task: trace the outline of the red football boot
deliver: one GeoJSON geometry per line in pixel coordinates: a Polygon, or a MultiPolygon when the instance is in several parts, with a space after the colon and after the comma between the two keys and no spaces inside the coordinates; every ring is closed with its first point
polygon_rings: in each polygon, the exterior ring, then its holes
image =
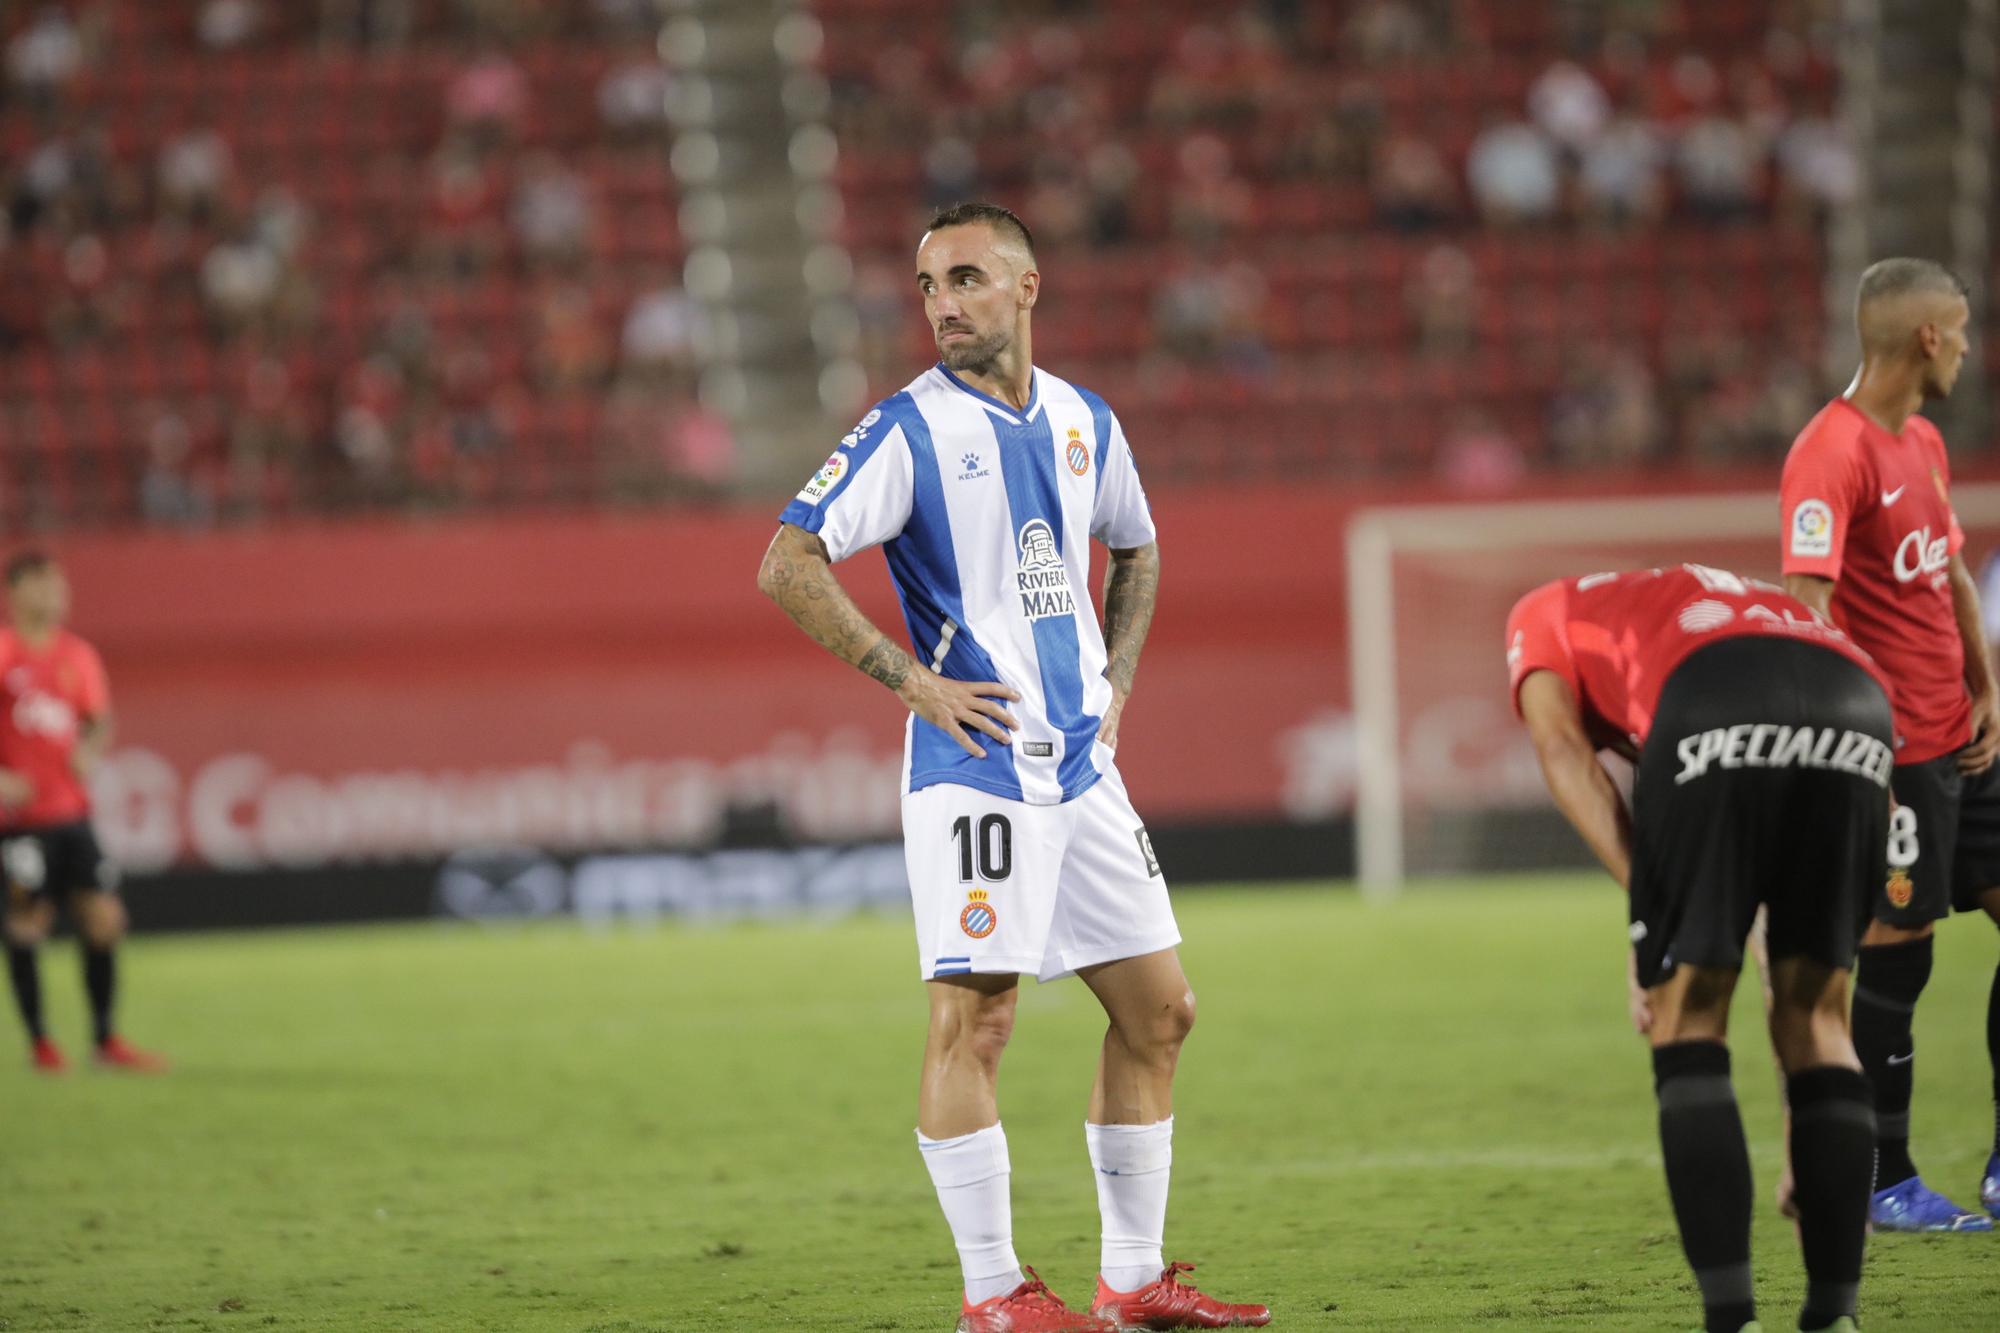
{"type": "Polygon", "coordinates": [[[94,1059],[98,1065],[136,1073],[163,1073],[169,1068],[168,1061],[162,1056],[133,1046],[120,1036],[114,1035],[97,1046],[94,1059]]]}
{"type": "Polygon", "coordinates": [[[1261,1327],[1269,1324],[1272,1315],[1264,1305],[1226,1303],[1215,1299],[1178,1280],[1178,1274],[1193,1271],[1195,1265],[1176,1261],[1163,1270],[1158,1280],[1132,1293],[1113,1292],[1100,1276],[1092,1312],[1111,1321],[1119,1330],[1207,1329],[1237,1327],[1261,1327]]]}
{"type": "Polygon", "coordinates": [[[60,1048],[51,1040],[45,1037],[34,1039],[31,1050],[31,1065],[36,1071],[52,1074],[64,1072],[68,1068],[68,1063],[60,1048]]]}
{"type": "Polygon", "coordinates": [[[964,1304],[956,1333],[1116,1333],[1116,1325],[1094,1315],[1071,1310],[1043,1283],[1032,1268],[1023,1266],[1026,1280],[1009,1293],[991,1298],[976,1305],[964,1304]]]}

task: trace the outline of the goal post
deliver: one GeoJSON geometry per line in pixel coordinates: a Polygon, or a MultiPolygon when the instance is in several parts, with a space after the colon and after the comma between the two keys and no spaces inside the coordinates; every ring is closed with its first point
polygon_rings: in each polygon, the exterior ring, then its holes
{"type": "MultiPolygon", "coordinates": [[[[1524,756],[1531,753],[1506,700],[1503,633],[1506,616],[1517,596],[1555,577],[1692,562],[1777,581],[1781,517],[1774,491],[1371,507],[1352,515],[1345,536],[1351,701],[1356,733],[1355,830],[1359,887],[1370,898],[1392,897],[1412,875],[1492,869],[1479,861],[1480,848],[1507,834],[1496,812],[1551,806],[1524,756]],[[1462,741],[1467,753],[1443,754],[1462,741]]],[[[1953,507],[1968,535],[1967,557],[1976,562],[2000,543],[2000,482],[1954,486],[1953,507]]]]}

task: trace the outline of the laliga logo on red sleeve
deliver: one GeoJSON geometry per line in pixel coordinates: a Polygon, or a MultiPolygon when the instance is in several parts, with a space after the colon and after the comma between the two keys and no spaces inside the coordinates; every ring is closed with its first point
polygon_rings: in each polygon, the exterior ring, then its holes
{"type": "Polygon", "coordinates": [[[1948,537],[1942,536],[1933,539],[1929,525],[1908,533],[1899,544],[1894,558],[1894,572],[1898,582],[1909,583],[1924,575],[1941,573],[1948,568],[1950,560],[1948,537]]]}

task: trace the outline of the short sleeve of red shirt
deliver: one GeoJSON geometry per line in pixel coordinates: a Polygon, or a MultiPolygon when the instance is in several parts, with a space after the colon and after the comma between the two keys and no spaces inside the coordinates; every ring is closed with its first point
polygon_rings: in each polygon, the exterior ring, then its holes
{"type": "Polygon", "coordinates": [[[1795,441],[1784,463],[1780,492],[1782,521],[1782,573],[1838,579],[1852,512],[1866,492],[1852,433],[1841,430],[1838,418],[1823,412],[1795,441]]]}
{"type": "Polygon", "coordinates": [[[80,644],[76,655],[79,673],[77,708],[80,716],[90,719],[100,718],[108,711],[110,704],[108,678],[100,656],[94,648],[87,644],[80,644]]]}
{"type": "Polygon", "coordinates": [[[1526,676],[1537,670],[1549,670],[1558,674],[1575,691],[1580,690],[1576,669],[1568,644],[1567,626],[1568,586],[1563,580],[1542,585],[1519,600],[1510,614],[1506,629],[1509,688],[1516,716],[1520,714],[1519,689],[1526,676]]]}

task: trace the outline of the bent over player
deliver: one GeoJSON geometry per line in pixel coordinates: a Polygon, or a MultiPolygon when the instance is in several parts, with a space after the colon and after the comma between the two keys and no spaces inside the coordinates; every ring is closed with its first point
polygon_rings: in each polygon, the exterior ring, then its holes
{"type": "Polygon", "coordinates": [[[1265,1307],[1221,1303],[1180,1280],[1190,1266],[1163,1262],[1175,1067],[1195,1006],[1175,948],[1180,938],[1160,868],[1112,758],[1120,721],[1153,612],[1159,564],[1154,525],[1122,428],[1102,399],[1032,366],[1029,320],[1041,286],[1029,230],[996,205],[959,205],[933,218],[917,252],[915,278],[941,361],[867,414],[787,508],[760,569],[759,584],[811,638],[897,693],[907,706],[902,823],[930,1021],[919,1092],[918,1144],[962,1260],[962,1331],[1210,1328],[1268,1323],[1265,1307]],[[1013,1024],[1020,973],[1046,980],[1078,973],[1110,1018],[1084,1128],[1102,1215],[1101,1269],[1092,1315],[1070,1310],[1017,1260],[1012,1238],[1008,1148],[997,1110],[996,1073],[1013,1024]],[[915,656],[871,624],[833,578],[828,565],[883,544],[915,656]],[[1102,633],[1086,586],[1090,538],[1111,548],[1102,633]]]}
{"type": "Polygon", "coordinates": [[[1849,1032],[1847,985],[1867,900],[1888,837],[1891,703],[1877,669],[1837,628],[1773,586],[1694,566],[1562,580],[1536,589],[1515,605],[1506,630],[1512,692],[1558,806],[1629,895],[1635,977],[1647,990],[1659,1123],[1668,1187],[1688,1260],[1702,1292],[1707,1333],[1738,1333],[1756,1321],[1750,1259],[1752,1176],[1725,1044],[1729,1005],[1759,904],[1767,906],[1772,1045],[1786,1076],[1797,1215],[1808,1281],[1800,1329],[1853,1329],[1872,1175],[1874,1112],[1849,1032]],[[1606,748],[1637,759],[1630,813],[1596,755],[1606,748]]]}
{"type": "Polygon", "coordinates": [[[10,627],[0,630],[0,869],[6,888],[5,937],[12,990],[30,1039],[33,1065],[46,1073],[61,1072],[67,1061],[44,1029],[37,948],[49,936],[58,901],[66,902],[80,940],[98,1062],[144,1072],[164,1068],[163,1060],[128,1044],[114,1030],[115,949],[126,929],[126,916],[116,893],[116,868],[102,855],[91,825],[87,778],[109,742],[111,722],[105,670],[92,645],[64,628],[69,602],[68,583],[59,565],[40,551],[26,551],[9,560],[5,570],[10,627]]]}
{"type": "MultiPolygon", "coordinates": [[[[1909,1150],[1914,1065],[1913,1014],[1932,970],[1934,924],[1952,911],[1983,911],[2000,923],[2000,688],[1981,623],[1977,588],[1960,552],[1964,539],[1949,501],[1949,466],[1942,436],[1917,408],[1951,392],[1967,349],[1968,303],[1957,277],[1930,260],[1888,259],[1871,266],[1860,279],[1856,308],[1863,363],[1849,392],[1825,406],[1801,432],[1785,460],[1782,483],[1783,566],[1787,590],[1840,624],[1894,682],[1898,747],[1892,783],[1899,807],[1856,968],[1854,1038],[1877,1098],[1878,1171],[1870,1218],[1878,1229],[1939,1232],[1992,1230],[1990,1217],[1965,1210],[1924,1182],[1909,1150]]],[[[1980,1194],[1987,1211],[2000,1217],[2000,971],[1996,971],[1987,1014],[1987,1040],[1994,1071],[1996,1131],[1980,1194]]]]}

